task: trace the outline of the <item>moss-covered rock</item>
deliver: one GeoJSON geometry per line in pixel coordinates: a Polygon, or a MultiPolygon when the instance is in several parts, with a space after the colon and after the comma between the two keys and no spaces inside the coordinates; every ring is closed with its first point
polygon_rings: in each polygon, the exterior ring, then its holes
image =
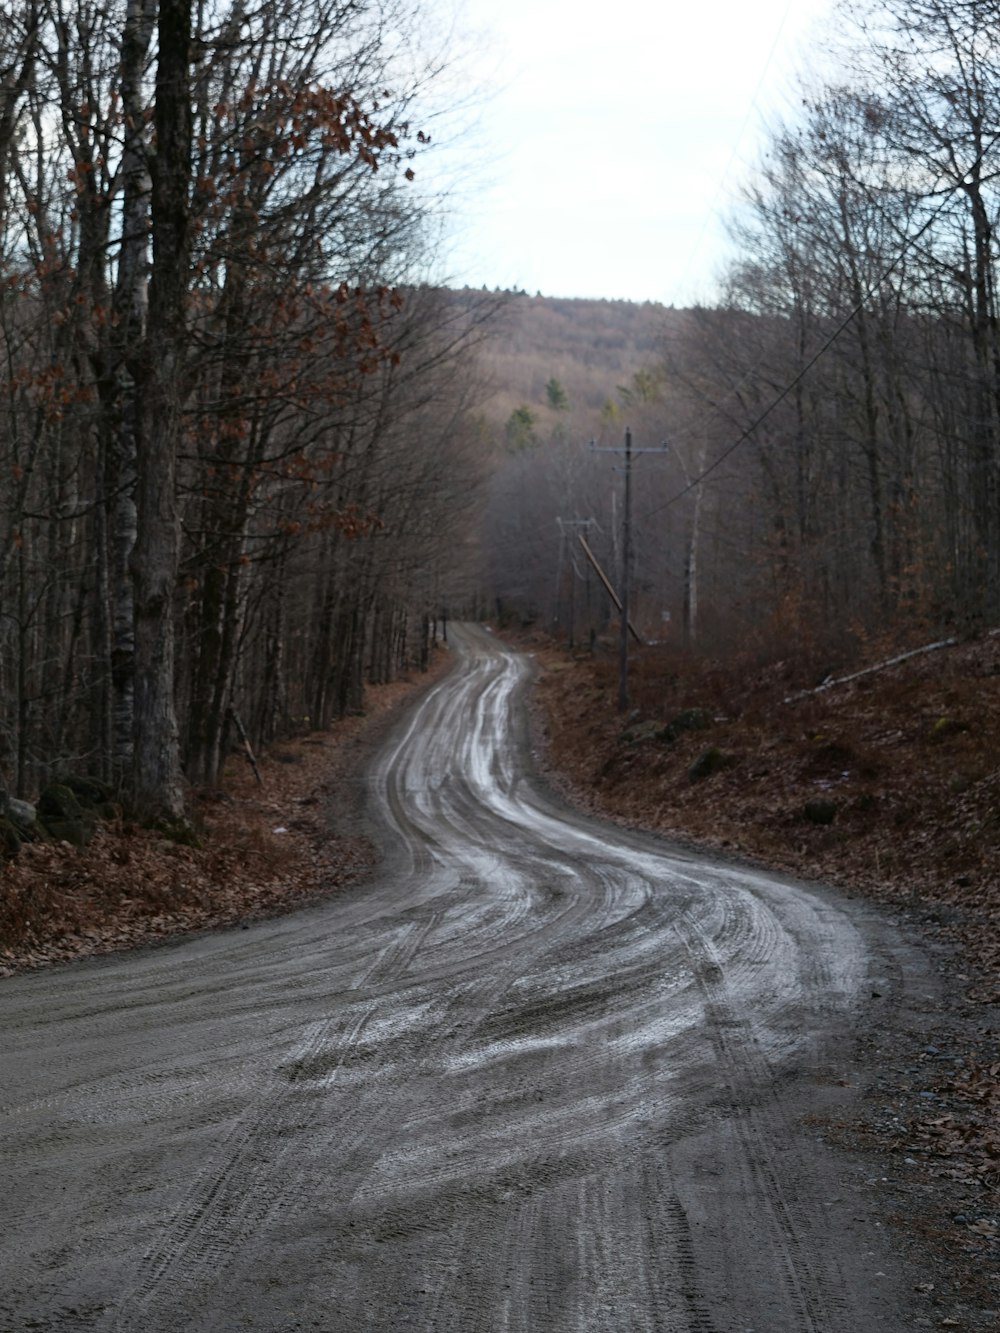
{"type": "Polygon", "coordinates": [[[47,828],[52,821],[80,819],[83,814],[83,807],[72,789],[63,783],[51,783],[41,792],[38,802],[38,813],[47,828]]]}
{"type": "Polygon", "coordinates": [[[733,756],[727,754],[713,746],[701,752],[688,771],[688,778],[691,783],[696,783],[702,781],[717,772],[732,765],[735,761],[733,756]]]}
{"type": "Polygon", "coordinates": [[[657,738],[667,742],[672,742],[686,732],[706,729],[711,725],[712,719],[711,715],[707,710],[700,708],[689,708],[678,713],[664,726],[660,730],[657,738]]]}
{"type": "Polygon", "coordinates": [[[86,845],[94,835],[98,818],[95,811],[82,804],[72,789],[64,783],[51,783],[41,792],[38,802],[39,826],[45,836],[54,840],[67,842],[78,847],[86,845]]]}
{"type": "Polygon", "coordinates": [[[12,821],[5,817],[0,817],[0,860],[5,861],[14,859],[20,851],[22,840],[18,829],[12,821]]]}
{"type": "Polygon", "coordinates": [[[94,834],[95,820],[81,817],[49,817],[39,821],[41,827],[47,837],[54,841],[64,841],[76,847],[84,847],[94,834]]]}
{"type": "Polygon", "coordinates": [[[662,727],[660,721],[639,721],[623,730],[619,737],[619,744],[636,745],[659,737],[662,727]]]}
{"type": "Polygon", "coordinates": [[[145,826],[160,833],[171,843],[197,848],[202,845],[201,839],[192,824],[186,819],[173,819],[157,818],[145,822],[145,826]]]}
{"type": "Polygon", "coordinates": [[[82,806],[96,809],[110,801],[113,795],[113,790],[110,785],[97,778],[85,775],[70,775],[62,778],[59,784],[72,792],[82,806]]]}
{"type": "Polygon", "coordinates": [[[805,803],[803,810],[804,817],[810,822],[817,825],[829,825],[833,823],[838,812],[838,805],[834,800],[827,798],[815,798],[805,803]]]}
{"type": "Polygon", "coordinates": [[[969,724],[957,718],[945,716],[940,716],[932,725],[928,734],[928,739],[933,742],[939,743],[947,739],[966,732],[970,729],[969,724]]]}

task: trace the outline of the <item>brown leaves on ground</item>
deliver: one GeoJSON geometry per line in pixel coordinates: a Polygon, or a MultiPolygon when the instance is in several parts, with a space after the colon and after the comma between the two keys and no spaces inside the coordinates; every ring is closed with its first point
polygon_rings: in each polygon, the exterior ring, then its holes
{"type": "MultiPolygon", "coordinates": [[[[995,1185],[1000,1177],[1000,1063],[986,1065],[973,1058],[966,1058],[955,1075],[935,1083],[935,1093],[946,1106],[955,1105],[947,1114],[934,1116],[916,1122],[913,1127],[911,1149],[949,1162],[949,1175],[956,1179],[995,1185]]],[[[975,1228],[981,1235],[997,1237],[997,1225],[991,1222],[988,1229],[981,1225],[975,1228]]]]}
{"type": "MultiPolygon", "coordinates": [[[[425,676],[369,689],[365,716],[344,718],[328,731],[280,744],[259,759],[264,786],[259,786],[242,755],[229,760],[222,791],[198,794],[192,810],[201,845],[193,848],[124,821],[101,823],[91,843],[79,850],[65,843],[24,845],[18,858],[0,871],[0,976],[33,967],[150,942],[182,932],[236,924],[295,907],[363,880],[378,860],[378,850],[366,835],[336,831],[339,815],[353,805],[352,780],[378,734],[395,711],[431,677],[425,676]]],[[[442,653],[431,672],[437,676],[447,667],[447,657],[442,653]]]]}
{"type": "Polygon", "coordinates": [[[610,656],[570,655],[539,640],[531,645],[542,669],[538,689],[547,761],[589,807],[609,817],[642,825],[902,904],[939,922],[961,942],[984,976],[977,998],[1000,999],[1000,636],[986,637],[920,657],[821,693],[788,700],[798,682],[784,664],[758,670],[696,661],[676,653],[648,649],[638,655],[630,685],[635,710],[624,720],[615,710],[616,667],[610,656]],[[708,724],[666,739],[657,735],[678,713],[702,709],[708,724]],[[691,766],[711,747],[723,758],[703,781],[691,781],[691,766]]]}

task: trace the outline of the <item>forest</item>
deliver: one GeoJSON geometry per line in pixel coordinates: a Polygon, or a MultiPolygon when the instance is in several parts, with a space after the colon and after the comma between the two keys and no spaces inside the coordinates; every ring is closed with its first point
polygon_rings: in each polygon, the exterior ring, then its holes
{"type": "Polygon", "coordinates": [[[114,3],[32,0],[5,10],[0,49],[0,786],[24,796],[68,771],[100,777],[146,819],[183,820],[187,789],[216,784],[236,726],[258,745],[360,708],[364,684],[425,661],[443,604],[457,593],[454,553],[468,538],[469,503],[479,476],[467,359],[490,301],[453,307],[426,282],[429,202],[412,184],[430,137],[414,117],[441,64],[412,7],[399,3],[130,0],[114,3]]]}
{"type": "Polygon", "coordinates": [[[579,550],[580,530],[621,583],[621,460],[588,445],[621,449],[627,425],[639,446],[663,452],[635,457],[633,615],[645,637],[708,653],[798,654],[819,670],[830,670],[883,640],[906,642],[997,623],[1000,550],[1000,334],[994,233],[1000,206],[1000,10],[979,0],[889,0],[884,5],[842,5],[841,48],[827,53],[835,77],[804,79],[799,107],[774,132],[731,220],[734,246],[718,303],[712,308],[662,311],[658,347],[607,378],[604,405],[581,403],[585,384],[562,407],[586,412],[553,411],[543,388],[522,386],[535,435],[511,434],[489,508],[489,545],[500,608],[579,637],[605,624],[609,606],[579,550]]]}
{"type": "Polygon", "coordinates": [[[995,624],[1000,610],[1000,332],[994,235],[1000,203],[1000,12],[980,0],[842,4],[841,45],[803,85],[800,105],[774,133],[732,217],[733,251],[715,306],[684,310],[448,289],[430,280],[435,204],[413,181],[431,141],[420,115],[445,58],[425,37],[421,13],[399,2],[152,0],[35,0],[10,10],[0,46],[0,788],[24,798],[66,772],[97,776],[147,819],[184,820],[188,792],[218,784],[227,752],[242,734],[258,747],[363,708],[365,686],[426,665],[445,610],[542,623],[575,643],[609,632],[614,611],[579,543],[582,535],[614,586],[624,582],[620,456],[626,428],[635,440],[630,612],[643,638],[707,655],[794,656],[820,674],[851,664],[862,651],[995,624]]]}
{"type": "MultiPolygon", "coordinates": [[[[41,1328],[596,1328],[622,1317],[646,1328],[995,1328],[1000,1299],[1000,429],[1000,3],[983,0],[830,0],[836,26],[742,183],[714,303],[693,309],[448,283],[448,192],[433,172],[439,136],[476,96],[450,45],[462,6],[394,0],[0,0],[0,980],[6,989],[3,1137],[12,1235],[0,1325],[41,1328]]],[[[635,114],[608,82],[579,133],[623,139],[635,114]]],[[[607,192],[622,246],[636,183],[596,169],[568,193],[607,192]]],[[[555,181],[559,143],[531,142],[555,181]]],[[[715,80],[711,51],[683,51],[684,59],[715,80]]],[[[663,164],[650,163],[650,189],[675,189],[663,164]]]]}

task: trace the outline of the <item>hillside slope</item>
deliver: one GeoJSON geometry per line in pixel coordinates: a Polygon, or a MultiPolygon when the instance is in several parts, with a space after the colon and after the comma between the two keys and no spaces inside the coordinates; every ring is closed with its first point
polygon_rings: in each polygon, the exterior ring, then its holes
{"type": "Polygon", "coordinates": [[[613,656],[571,655],[540,639],[532,645],[542,668],[538,688],[549,764],[587,804],[601,813],[880,897],[944,924],[983,973],[976,993],[1000,1001],[1000,635],[992,634],[910,659],[818,692],[799,693],[789,667],[779,664],[760,670],[697,663],[678,654],[647,649],[635,664],[632,685],[633,711],[624,722],[615,709],[616,673],[613,656]]]}
{"type": "MultiPolygon", "coordinates": [[[[511,294],[505,298],[480,355],[487,391],[482,411],[490,426],[501,429],[513,410],[524,404],[536,415],[542,437],[558,425],[584,440],[599,430],[601,408],[639,371],[646,370],[661,361],[663,341],[681,329],[686,314],[654,303],[566,299],[511,294]],[[567,395],[564,410],[551,409],[546,386],[554,378],[567,395]]],[[[484,299],[482,292],[455,292],[454,300],[471,305],[484,299]]]]}

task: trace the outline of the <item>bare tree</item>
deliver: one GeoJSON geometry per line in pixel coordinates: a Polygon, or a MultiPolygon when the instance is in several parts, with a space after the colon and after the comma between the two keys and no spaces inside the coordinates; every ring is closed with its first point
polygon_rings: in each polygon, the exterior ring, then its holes
{"type": "Polygon", "coordinates": [[[111,5],[38,0],[0,29],[0,333],[4,354],[0,461],[15,479],[0,501],[0,756],[5,780],[24,791],[67,767],[85,766],[117,781],[147,818],[182,819],[186,784],[218,780],[233,705],[267,736],[306,724],[310,674],[334,660],[349,663],[334,711],[359,702],[365,671],[381,677],[411,661],[447,532],[464,524],[443,460],[462,476],[468,410],[450,369],[473,338],[474,318],[454,338],[413,284],[424,239],[410,162],[426,138],[410,120],[435,63],[412,59],[421,15],[397,0],[190,4],[189,0],[123,0],[111,5]],[[321,602],[348,637],[330,628],[324,649],[304,608],[321,602]],[[413,497],[435,487],[442,497],[421,508],[413,497]],[[403,423],[419,420],[420,442],[415,449],[403,423]]]}

